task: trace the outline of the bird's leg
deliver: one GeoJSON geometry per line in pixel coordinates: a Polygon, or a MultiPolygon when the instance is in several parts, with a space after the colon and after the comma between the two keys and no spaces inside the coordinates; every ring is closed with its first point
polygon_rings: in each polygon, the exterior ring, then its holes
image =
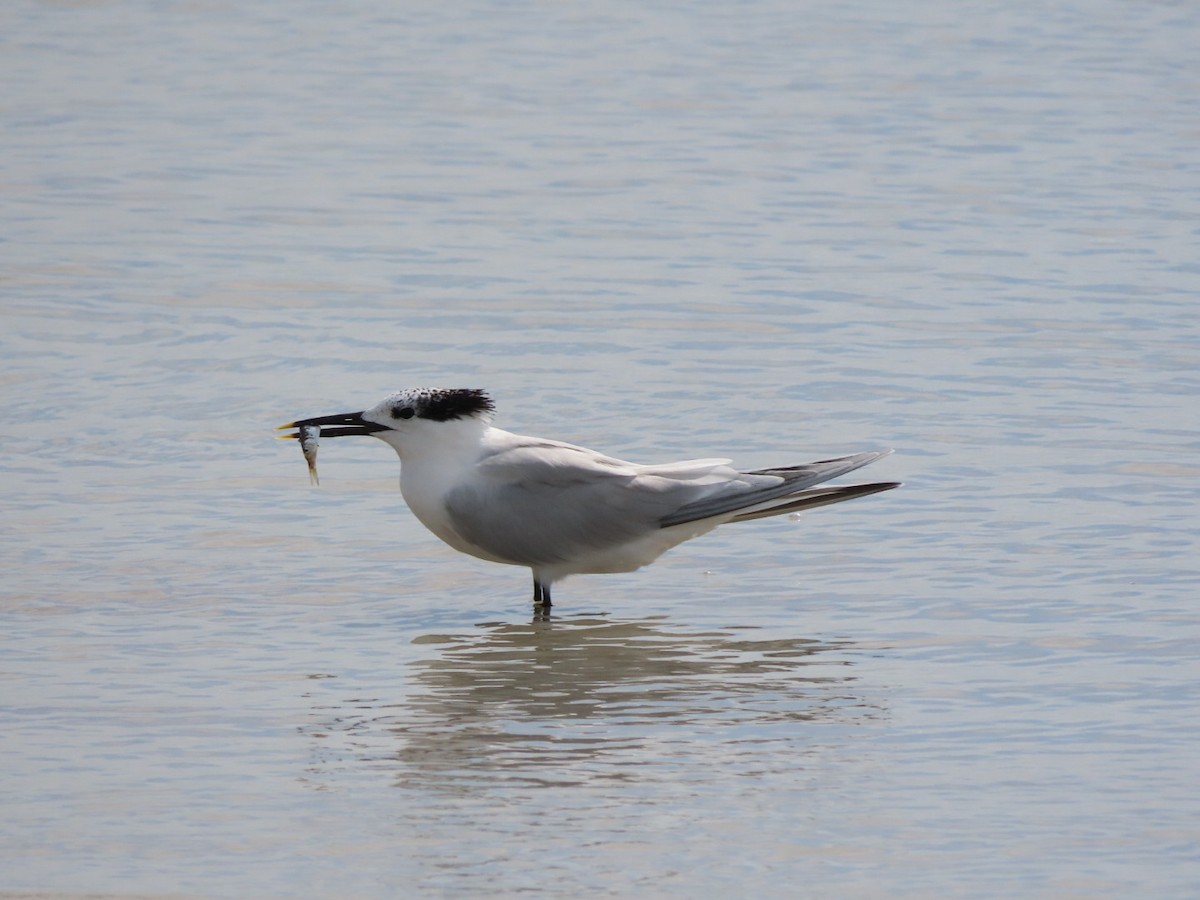
{"type": "Polygon", "coordinates": [[[549,586],[542,584],[535,576],[533,586],[533,605],[545,609],[551,608],[552,604],[550,590],[549,586]]]}

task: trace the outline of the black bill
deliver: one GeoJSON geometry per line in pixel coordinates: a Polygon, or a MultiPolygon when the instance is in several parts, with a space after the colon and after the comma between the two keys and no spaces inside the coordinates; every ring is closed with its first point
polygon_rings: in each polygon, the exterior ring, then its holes
{"type": "MultiPolygon", "coordinates": [[[[312,426],[320,427],[320,438],[358,435],[369,435],[376,432],[387,430],[387,426],[364,421],[361,412],[355,412],[297,420],[281,426],[276,430],[296,429],[312,426]]],[[[282,439],[299,439],[301,436],[298,430],[294,433],[278,436],[282,439]]]]}

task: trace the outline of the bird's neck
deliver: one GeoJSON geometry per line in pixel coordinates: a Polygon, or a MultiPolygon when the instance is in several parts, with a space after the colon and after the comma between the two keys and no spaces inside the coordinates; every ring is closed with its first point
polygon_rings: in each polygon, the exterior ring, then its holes
{"type": "Polygon", "coordinates": [[[436,429],[429,429],[424,432],[407,436],[402,446],[396,446],[402,465],[421,465],[432,462],[440,467],[457,464],[462,465],[468,464],[478,458],[484,437],[490,426],[486,421],[472,417],[438,424],[436,429]]]}
{"type": "Polygon", "coordinates": [[[483,444],[489,427],[486,422],[478,420],[463,420],[440,425],[436,433],[423,435],[423,440],[405,442],[403,450],[396,448],[401,460],[400,487],[407,504],[420,521],[443,540],[464,552],[469,552],[453,528],[445,506],[445,498],[473,468],[483,453],[483,444]]]}

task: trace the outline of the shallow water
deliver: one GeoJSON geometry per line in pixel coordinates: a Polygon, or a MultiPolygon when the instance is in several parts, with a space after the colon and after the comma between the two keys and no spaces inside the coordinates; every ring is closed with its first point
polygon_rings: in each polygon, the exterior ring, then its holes
{"type": "Polygon", "coordinates": [[[0,895],[384,897],[587,893],[599,896],[1194,896],[1200,886],[1196,751],[1200,309],[1197,303],[1196,12],[1178,4],[836,4],[577,8],[518,4],[445,7],[15,2],[1,12],[4,147],[0,194],[0,383],[4,404],[0,696],[4,769],[0,895]],[[867,471],[904,489],[791,520],[764,520],[710,534],[635,574],[565,581],[549,622],[530,616],[527,573],[462,557],[438,543],[402,508],[392,452],[372,441],[324,441],[316,490],[294,445],[272,441],[271,427],[295,417],[364,408],[395,388],[419,385],[489,387],[503,427],[583,443],[639,462],[724,454],[751,468],[891,445],[898,453],[867,471]]]}

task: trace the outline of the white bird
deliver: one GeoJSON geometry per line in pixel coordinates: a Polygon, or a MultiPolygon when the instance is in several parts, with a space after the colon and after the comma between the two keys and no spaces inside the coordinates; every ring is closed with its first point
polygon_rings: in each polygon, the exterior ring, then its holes
{"type": "Polygon", "coordinates": [[[532,570],[534,606],[550,608],[552,583],[572,574],[629,572],[651,563],[670,548],[726,523],[796,512],[900,487],[896,482],[813,488],[818,484],[860,468],[893,452],[884,450],[798,465],[742,472],[730,467],[728,459],[699,459],[656,465],[639,465],[568,443],[511,433],[491,426],[494,404],[484,391],[475,389],[413,389],[396,393],[364,411],[296,420],[278,429],[299,429],[280,438],[300,438],[318,428],[321,438],[368,434],[390,444],[401,460],[401,494],[416,517],[433,533],[456,550],[490,561],[528,567],[532,570]]]}

